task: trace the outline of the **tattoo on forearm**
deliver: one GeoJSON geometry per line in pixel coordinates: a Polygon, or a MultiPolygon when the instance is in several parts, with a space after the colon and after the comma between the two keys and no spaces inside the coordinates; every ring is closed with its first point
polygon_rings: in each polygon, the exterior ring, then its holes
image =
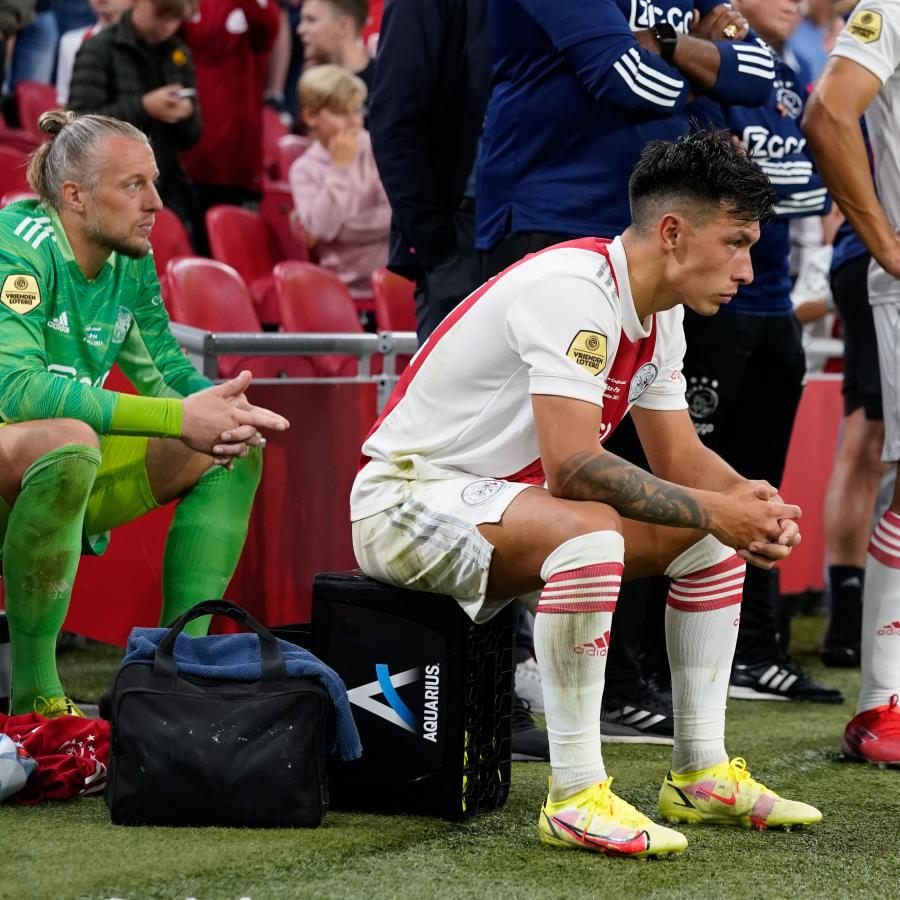
{"type": "Polygon", "coordinates": [[[609,504],[626,518],[672,526],[691,527],[709,530],[712,524],[710,515],[685,488],[662,480],[607,451],[599,455],[585,452],[573,455],[562,464],[559,474],[560,494],[567,498],[579,500],[593,500],[609,504]]]}

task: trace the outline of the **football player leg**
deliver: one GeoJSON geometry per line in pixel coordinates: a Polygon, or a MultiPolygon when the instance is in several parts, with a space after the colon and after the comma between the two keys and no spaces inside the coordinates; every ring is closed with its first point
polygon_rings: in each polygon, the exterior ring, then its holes
{"type": "Polygon", "coordinates": [[[82,532],[85,510],[100,462],[97,436],[89,426],[73,419],[26,422],[0,427],[0,526],[4,529],[3,556],[7,617],[10,633],[12,672],[12,714],[36,711],[48,715],[81,714],[64,694],[55,665],[56,640],[66,615],[82,546],[82,532]]]}
{"type": "MultiPolygon", "coordinates": [[[[499,524],[481,524],[478,529],[493,547],[487,596],[508,597],[541,588],[535,620],[534,648],[541,669],[552,773],[549,795],[541,810],[539,829],[542,842],[554,846],[580,848],[612,856],[646,857],[681,852],[688,843],[680,833],[661,827],[612,793],[601,750],[600,714],[610,630],[623,569],[628,553],[622,534],[623,522],[611,507],[598,503],[561,500],[538,488],[523,491],[509,506],[499,524]]],[[[682,532],[681,541],[696,542],[697,536],[682,532]]]]}
{"type": "MultiPolygon", "coordinates": [[[[260,447],[251,447],[246,457],[233,458],[231,468],[213,465],[213,458],[191,450],[178,440],[115,437],[104,439],[104,463],[87,509],[86,526],[90,533],[105,531],[175,499],[179,500],[166,542],[163,564],[163,602],[160,623],[166,625],[199,601],[223,596],[232,576],[244,545],[254,496],[261,477],[262,459],[260,447]]],[[[195,636],[207,633],[209,617],[190,621],[184,631],[195,636]]]]}
{"type": "MultiPolygon", "coordinates": [[[[751,777],[743,758],[728,759],[724,741],[725,715],[731,667],[737,640],[745,565],[732,550],[708,535],[676,557],[664,571],[671,580],[666,609],[666,638],[672,676],[675,737],[671,769],[663,783],[659,802],[661,814],[671,823],[685,822],[783,828],[817,823],[822,813],[805,803],[784,799],[751,777]]],[[[648,532],[648,526],[636,523],[626,538],[637,544],[637,535],[648,532]]]]}
{"type": "MultiPolygon", "coordinates": [[[[900,618],[900,481],[897,481],[890,505],[877,524],[871,538],[866,562],[863,599],[861,643],[861,683],[856,715],[845,728],[843,748],[849,756],[880,765],[900,765],[900,643],[898,637],[900,618]]],[[[873,307],[881,375],[885,429],[883,460],[897,463],[900,458],[900,374],[897,367],[898,339],[900,332],[900,306],[890,303],[873,307]]]]}

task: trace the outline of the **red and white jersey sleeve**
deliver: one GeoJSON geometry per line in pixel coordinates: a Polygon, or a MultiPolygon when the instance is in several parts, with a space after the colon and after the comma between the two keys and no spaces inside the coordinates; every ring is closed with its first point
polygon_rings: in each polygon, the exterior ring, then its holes
{"type": "Polygon", "coordinates": [[[611,277],[606,285],[593,274],[589,276],[560,273],[549,273],[528,286],[512,304],[506,317],[506,340],[527,368],[529,393],[570,397],[602,406],[610,358],[615,358],[622,323],[611,277]]]}
{"type": "Polygon", "coordinates": [[[603,408],[602,440],[606,439],[634,402],[653,409],[686,409],[681,369],[684,341],[680,308],[639,321],[631,295],[625,251],[620,238],[612,242],[591,238],[555,246],[524,259],[471,294],[446,318],[417,353],[363,445],[363,464],[351,493],[351,518],[356,521],[405,501],[411,482],[469,475],[538,483],[542,480],[538,442],[531,401],[532,394],[553,395],[587,401],[603,408]]]}

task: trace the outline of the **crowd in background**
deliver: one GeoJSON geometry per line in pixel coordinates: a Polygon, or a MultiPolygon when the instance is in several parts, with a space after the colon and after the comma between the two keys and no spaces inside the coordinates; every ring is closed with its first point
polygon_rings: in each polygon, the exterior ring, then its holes
{"type": "MultiPolygon", "coordinates": [[[[263,116],[267,105],[310,144],[286,174],[295,207],[294,226],[321,266],[336,274],[356,299],[369,295],[372,273],[385,265],[415,282],[417,331],[422,341],[473,288],[525,254],[581,235],[612,237],[628,226],[627,175],[647,139],[683,135],[697,122],[727,129],[755,155],[779,192],[778,219],[766,225],[755,255],[756,282],[713,320],[686,316],[688,401],[698,434],[744,474],[779,484],[806,368],[800,324],[832,319],[834,311],[829,273],[857,272],[843,292],[855,310],[865,289],[865,253],[831,205],[799,128],[803,104],[854,4],[849,0],[735,0],[734,5],[766,43],[732,51],[722,39],[722,7],[700,2],[688,23],[680,2],[662,2],[670,23],[690,32],[692,59],[677,79],[657,65],[665,44],[634,48],[630,32],[651,29],[663,12],[646,0],[634,0],[629,29],[614,2],[596,4],[621,18],[604,26],[601,15],[538,0],[390,0],[385,5],[359,0],[114,0],[0,0],[0,27],[5,38],[4,114],[16,126],[15,85],[26,80],[56,84],[58,104],[79,112],[101,112],[130,122],[149,134],[157,157],[161,199],[183,222],[198,254],[208,252],[204,213],[217,204],[256,207],[264,191],[263,116]],[[719,47],[717,63],[705,69],[703,42],[719,47]],[[762,415],[770,422],[763,439],[747,430],[762,415]],[[706,95],[695,103],[692,85],[705,81],[706,95]],[[832,267],[832,245],[841,253],[832,267]]],[[[657,585],[637,583],[619,607],[603,711],[604,734],[624,739],[671,740],[673,724],[658,606],[666,599],[657,585]]],[[[814,681],[789,659],[776,574],[750,568],[732,685],[737,696],[840,703],[840,693],[814,681]]],[[[833,665],[858,665],[863,554],[833,516],[828,526],[833,612],[824,658],[833,665]]],[[[870,454],[845,459],[833,488],[835,505],[860,486],[845,483],[850,470],[868,476],[867,497],[857,516],[867,534],[882,470],[870,454]]],[[[528,649],[528,613],[521,609],[517,690],[540,711],[539,672],[528,649]]],[[[614,452],[641,463],[637,442],[626,433],[614,444],[614,452]]],[[[866,405],[864,440],[876,440],[879,411],[866,405]]],[[[544,757],[546,747],[532,734],[525,756],[544,757]]]]}

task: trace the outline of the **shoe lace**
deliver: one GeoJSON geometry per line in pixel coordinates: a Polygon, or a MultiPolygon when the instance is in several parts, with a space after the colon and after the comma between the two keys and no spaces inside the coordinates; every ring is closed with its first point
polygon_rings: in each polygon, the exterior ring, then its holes
{"type": "Polygon", "coordinates": [[[887,714],[879,724],[879,736],[900,737],[900,696],[895,694],[891,696],[888,706],[887,714]]]}
{"type": "Polygon", "coordinates": [[[642,828],[646,826],[646,817],[630,804],[616,795],[611,791],[612,777],[608,777],[604,782],[600,782],[588,802],[590,812],[584,827],[587,832],[595,815],[616,819],[622,825],[637,828],[642,828]]]}
{"type": "Polygon", "coordinates": [[[80,716],[81,712],[72,700],[68,696],[49,698],[49,699],[42,696],[36,696],[33,706],[34,712],[48,718],[61,715],[71,715],[80,716]]]}
{"type": "Polygon", "coordinates": [[[749,783],[754,781],[747,767],[746,759],[740,757],[734,757],[729,762],[729,770],[738,785],[749,783]]]}

